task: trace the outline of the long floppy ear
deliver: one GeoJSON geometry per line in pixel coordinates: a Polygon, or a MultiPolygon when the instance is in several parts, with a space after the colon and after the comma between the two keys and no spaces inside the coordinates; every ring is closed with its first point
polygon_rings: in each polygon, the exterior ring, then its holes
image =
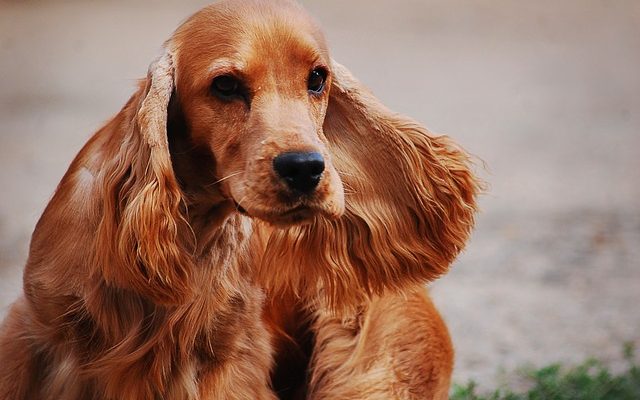
{"type": "Polygon", "coordinates": [[[324,129],[334,164],[343,181],[346,193],[346,214],[338,220],[317,219],[313,224],[284,230],[274,230],[263,240],[265,253],[261,276],[274,291],[284,286],[305,297],[319,295],[336,308],[357,304],[372,294],[433,280],[447,271],[451,263],[463,248],[473,226],[479,184],[470,169],[470,158],[447,137],[432,135],[416,122],[387,109],[342,66],[333,62],[333,79],[324,129]]]}
{"type": "Polygon", "coordinates": [[[168,50],[150,66],[148,76],[139,90],[110,124],[113,136],[109,139],[120,143],[105,166],[102,175],[102,218],[98,227],[95,243],[95,263],[106,282],[111,285],[132,290],[157,303],[166,304],[178,304],[190,295],[192,263],[189,227],[184,216],[184,206],[183,197],[172,167],[167,135],[167,110],[174,87],[174,69],[172,56],[168,50]]]}

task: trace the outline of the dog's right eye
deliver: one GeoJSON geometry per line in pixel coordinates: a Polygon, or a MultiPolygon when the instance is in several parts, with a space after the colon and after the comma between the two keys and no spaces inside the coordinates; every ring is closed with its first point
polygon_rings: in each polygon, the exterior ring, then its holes
{"type": "Polygon", "coordinates": [[[230,75],[222,75],[214,79],[211,86],[211,92],[216,96],[222,100],[229,101],[240,98],[241,99],[245,99],[245,92],[241,82],[236,78],[230,75]]]}

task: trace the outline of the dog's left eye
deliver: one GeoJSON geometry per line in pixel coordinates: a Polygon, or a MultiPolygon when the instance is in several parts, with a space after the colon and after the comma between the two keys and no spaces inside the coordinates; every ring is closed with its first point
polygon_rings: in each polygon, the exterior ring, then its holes
{"type": "Polygon", "coordinates": [[[229,75],[222,75],[214,79],[211,86],[211,92],[216,96],[223,100],[228,101],[233,100],[236,98],[244,98],[244,90],[242,84],[238,79],[233,76],[229,75]]]}
{"type": "Polygon", "coordinates": [[[308,79],[308,89],[311,93],[315,94],[319,94],[323,91],[325,84],[327,76],[327,71],[323,68],[316,68],[310,72],[308,79]]]}

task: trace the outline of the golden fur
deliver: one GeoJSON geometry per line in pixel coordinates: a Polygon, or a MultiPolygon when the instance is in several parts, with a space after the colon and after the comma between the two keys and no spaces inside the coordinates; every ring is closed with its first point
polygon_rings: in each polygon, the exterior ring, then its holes
{"type": "Polygon", "coordinates": [[[387,110],[341,66],[331,60],[321,32],[298,5],[287,1],[227,0],[201,10],[181,25],[163,47],[162,55],[149,67],[149,74],[121,111],[89,140],[70,166],[35,229],[24,275],[24,295],[13,305],[0,330],[0,399],[265,399],[286,398],[339,399],[446,398],[453,354],[446,328],[420,285],[443,274],[463,247],[473,223],[477,186],[466,155],[446,137],[431,135],[416,123],[387,110]],[[287,151],[312,151],[322,154],[326,166],[316,189],[305,196],[294,195],[273,171],[273,158],[287,151]],[[212,95],[212,81],[227,74],[236,77],[248,90],[231,101],[212,95]],[[307,88],[310,71],[319,68],[327,72],[325,89],[312,95],[307,88]]]}
{"type": "Polygon", "coordinates": [[[332,87],[324,128],[327,144],[346,191],[346,212],[338,219],[316,218],[313,223],[285,229],[274,229],[262,222],[257,225],[253,239],[254,252],[261,255],[259,274],[261,285],[268,290],[266,319],[276,338],[277,366],[288,374],[304,367],[308,374],[291,380],[276,374],[276,383],[295,388],[285,391],[293,398],[326,399],[374,399],[447,398],[453,363],[453,351],[446,327],[422,288],[423,284],[444,274],[463,247],[473,225],[479,183],[471,173],[469,157],[446,136],[432,136],[416,122],[388,110],[343,67],[334,62],[332,87]],[[310,349],[300,349],[299,342],[305,343],[310,349]],[[297,350],[294,356],[281,355],[297,350]]]}

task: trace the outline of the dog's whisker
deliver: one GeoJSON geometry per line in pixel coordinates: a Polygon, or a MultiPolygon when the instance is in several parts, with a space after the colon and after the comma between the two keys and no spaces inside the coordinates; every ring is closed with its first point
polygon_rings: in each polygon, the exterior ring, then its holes
{"type": "Polygon", "coordinates": [[[213,186],[222,182],[233,177],[243,173],[243,171],[239,171],[232,173],[205,186],[209,187],[213,186]]]}
{"type": "Polygon", "coordinates": [[[338,171],[338,174],[342,176],[343,175],[352,177],[361,179],[362,177],[358,175],[345,172],[341,171],[338,171]]]}
{"type": "Polygon", "coordinates": [[[243,201],[247,198],[247,195],[243,196],[240,201],[236,202],[235,206],[237,211],[240,212],[240,209],[244,209],[245,208],[241,205],[243,201]]]}
{"type": "Polygon", "coordinates": [[[357,191],[356,189],[350,186],[350,185],[343,182],[343,186],[345,191],[357,191]]]}

